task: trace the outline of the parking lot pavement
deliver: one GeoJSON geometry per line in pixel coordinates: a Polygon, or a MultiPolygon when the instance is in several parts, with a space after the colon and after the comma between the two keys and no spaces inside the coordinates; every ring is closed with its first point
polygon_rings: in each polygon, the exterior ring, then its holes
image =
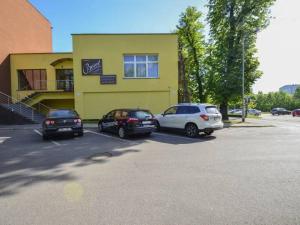
{"type": "Polygon", "coordinates": [[[177,133],[155,133],[149,137],[138,137],[122,140],[113,135],[97,133],[95,128],[85,129],[84,137],[68,138],[58,138],[47,141],[43,141],[36,128],[26,129],[0,129],[0,136],[3,141],[0,145],[0,224],[153,224],[266,224],[300,224],[299,210],[300,206],[299,184],[300,165],[299,138],[300,131],[293,122],[285,122],[283,116],[281,121],[274,119],[277,127],[257,128],[232,128],[220,130],[210,137],[203,136],[193,139],[187,138],[177,133]]]}

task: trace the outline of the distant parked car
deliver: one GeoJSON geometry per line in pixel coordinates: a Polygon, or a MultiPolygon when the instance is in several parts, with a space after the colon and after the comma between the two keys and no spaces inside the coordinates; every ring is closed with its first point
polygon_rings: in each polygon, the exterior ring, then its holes
{"type": "Polygon", "coordinates": [[[261,111],[259,110],[253,109],[249,109],[248,112],[249,115],[260,116],[261,115],[261,111]]]}
{"type": "Polygon", "coordinates": [[[214,131],[223,128],[222,116],[216,107],[216,106],[208,104],[178,104],[167,109],[164,113],[154,116],[157,121],[157,128],[159,129],[163,128],[168,129],[177,129],[185,131],[186,136],[191,137],[195,137],[200,133],[198,132],[203,132],[207,135],[211,135],[214,131]]]}
{"type": "Polygon", "coordinates": [[[300,116],[300,109],[296,109],[292,111],[292,115],[293,117],[300,116]]]}
{"type": "Polygon", "coordinates": [[[242,115],[242,109],[232,109],[231,111],[230,109],[228,113],[232,115],[242,115]]]}
{"type": "Polygon", "coordinates": [[[129,135],[137,134],[141,134],[150,135],[155,129],[155,124],[154,117],[150,111],[141,109],[116,109],[108,113],[101,118],[98,123],[98,131],[103,132],[105,131],[110,132],[117,133],[120,138],[125,138],[129,135]]]}
{"type": "Polygon", "coordinates": [[[271,114],[274,115],[289,115],[292,113],[284,108],[275,108],[271,110],[271,114]]]}
{"type": "Polygon", "coordinates": [[[56,110],[52,110],[47,114],[46,118],[43,122],[42,126],[43,132],[43,139],[46,140],[50,138],[51,136],[55,135],[70,134],[74,135],[83,136],[83,125],[81,120],[80,117],[76,111],[67,109],[60,109],[56,110]]]}

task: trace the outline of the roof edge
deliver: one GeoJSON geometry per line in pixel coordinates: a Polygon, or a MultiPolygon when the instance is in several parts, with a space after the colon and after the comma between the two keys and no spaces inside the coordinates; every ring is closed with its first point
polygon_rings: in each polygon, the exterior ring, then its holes
{"type": "Polygon", "coordinates": [[[32,9],[33,7],[35,11],[39,13],[37,14],[39,14],[46,20],[47,20],[50,25],[51,28],[52,26],[52,24],[50,20],[40,11],[37,7],[32,4],[34,3],[32,3],[28,0],[26,0],[27,4],[28,2],[30,6],[31,4],[32,9]]]}
{"type": "Polygon", "coordinates": [[[33,53],[27,52],[23,53],[11,53],[8,55],[21,55],[36,54],[73,54],[73,52],[35,52],[33,53]]]}
{"type": "Polygon", "coordinates": [[[71,35],[73,36],[82,35],[178,35],[175,33],[72,33],[71,35]]]}

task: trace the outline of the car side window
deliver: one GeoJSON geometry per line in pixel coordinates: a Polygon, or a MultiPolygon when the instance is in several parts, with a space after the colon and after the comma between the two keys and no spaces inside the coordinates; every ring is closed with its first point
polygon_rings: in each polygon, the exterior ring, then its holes
{"type": "Polygon", "coordinates": [[[106,119],[113,119],[114,117],[115,111],[113,111],[109,112],[106,116],[105,115],[106,119]]]}
{"type": "Polygon", "coordinates": [[[188,107],[184,106],[180,106],[176,108],[178,109],[177,110],[176,114],[189,114],[189,112],[188,107]]]}
{"type": "Polygon", "coordinates": [[[172,107],[168,109],[163,113],[166,115],[171,115],[176,114],[177,108],[178,107],[172,107]]]}
{"type": "Polygon", "coordinates": [[[116,120],[121,119],[122,119],[122,111],[121,110],[117,110],[116,112],[115,110],[115,114],[114,117],[116,120]]]}
{"type": "Polygon", "coordinates": [[[177,114],[192,114],[199,113],[200,111],[198,107],[194,106],[179,106],[177,109],[177,114]]]}

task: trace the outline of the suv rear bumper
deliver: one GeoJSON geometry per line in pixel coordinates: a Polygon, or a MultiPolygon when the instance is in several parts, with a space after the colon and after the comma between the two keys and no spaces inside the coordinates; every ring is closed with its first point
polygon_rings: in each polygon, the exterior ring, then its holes
{"type": "Polygon", "coordinates": [[[223,129],[224,125],[222,124],[223,125],[219,125],[208,127],[203,129],[199,129],[199,132],[214,131],[223,129]]]}

